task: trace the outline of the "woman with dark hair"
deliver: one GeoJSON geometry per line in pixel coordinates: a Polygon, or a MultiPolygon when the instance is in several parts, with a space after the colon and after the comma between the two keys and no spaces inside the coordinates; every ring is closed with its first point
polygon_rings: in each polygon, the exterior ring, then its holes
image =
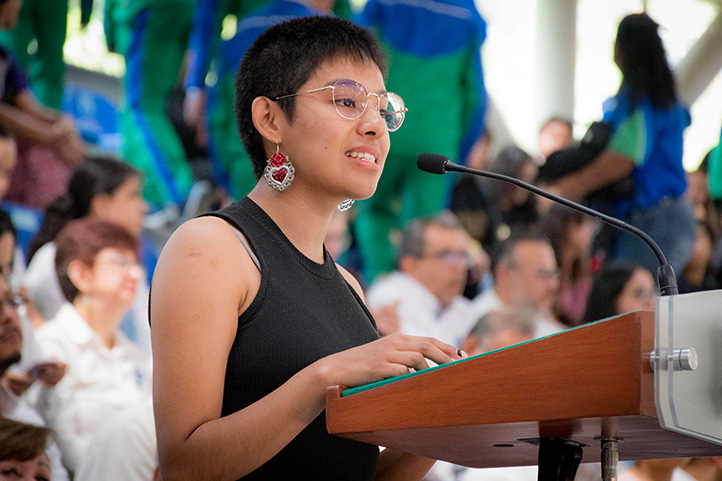
{"type": "Polygon", "coordinates": [[[544,235],[549,239],[555,254],[560,273],[560,286],[556,303],[556,312],[559,319],[566,324],[573,327],[580,323],[585,309],[586,301],[592,286],[592,247],[596,226],[594,219],[580,212],[565,207],[559,204],[552,204],[543,220],[542,227],[544,235]]]}
{"type": "Polygon", "coordinates": [[[121,226],[95,218],[84,218],[69,223],[57,237],[56,272],[66,300],[54,319],[37,329],[37,340],[46,355],[66,363],[68,367],[65,377],[51,390],[44,391],[45,398],[41,404],[44,416],[49,425],[57,434],[65,465],[72,471],[76,470],[80,461],[89,448],[92,435],[113,414],[129,406],[138,405],[150,395],[150,359],[120,331],[119,326],[131,307],[142,271],[138,263],[138,240],[121,226]]]}
{"type": "Polygon", "coordinates": [[[425,357],[439,364],[462,358],[463,352],[438,340],[393,334],[379,339],[375,324],[363,302],[359,283],[331,258],[323,244],[333,212],[374,194],[390,145],[390,133],[400,128],[406,111],[402,99],[385,89],[383,52],[369,31],[348,21],[328,16],[312,16],[279,23],[261,34],[247,52],[238,71],[236,85],[236,113],[240,134],[259,180],[251,193],[239,202],[213,214],[184,223],[170,238],[160,257],[153,283],[151,308],[155,411],[161,474],[169,479],[335,479],[354,480],[422,478],[434,462],[405,453],[328,435],[324,415],[325,391],[331,385],[357,386],[427,367],[425,357]]]}
{"type": "MultiPolygon", "coordinates": [[[[54,317],[65,300],[58,283],[54,268],[55,248],[54,240],[63,227],[73,220],[90,217],[102,219],[120,225],[140,241],[146,207],[141,195],[141,178],[139,172],[132,166],[108,156],[97,156],[88,158],[74,170],[67,187],[66,193],[57,199],[47,208],[41,228],[31,242],[29,250],[30,262],[23,281],[30,299],[44,319],[50,319],[54,317]]],[[[126,331],[142,345],[149,346],[149,331],[147,327],[147,280],[143,277],[138,290],[138,298],[133,309],[133,323],[124,324],[126,331]]],[[[151,248],[144,243],[144,249],[151,248]]]]}
{"type": "MultiPolygon", "coordinates": [[[[635,190],[629,197],[616,200],[613,210],[615,215],[648,233],[660,246],[673,270],[680,272],[692,251],[696,234],[696,226],[690,205],[683,197],[686,187],[686,175],[682,164],[683,144],[683,132],[690,122],[689,114],[678,98],[672,73],[667,62],[657,23],[644,13],[625,16],[619,25],[614,51],[614,58],[622,74],[622,82],[616,95],[605,104],[604,120],[612,126],[612,135],[606,149],[587,166],[559,180],[555,189],[565,196],[578,199],[601,188],[631,177],[635,190]]],[[[651,270],[656,270],[659,264],[656,257],[646,244],[634,236],[622,233],[617,235],[610,252],[610,257],[638,262],[651,270]]]]}
{"type": "Polygon", "coordinates": [[[595,275],[591,291],[588,298],[582,323],[588,323],[622,314],[636,310],[654,310],[655,281],[648,270],[638,265],[625,263],[613,263],[602,269],[595,275]]]}
{"type": "Polygon", "coordinates": [[[23,423],[8,419],[0,418],[0,481],[16,481],[20,480],[51,481],[51,468],[49,458],[44,452],[51,433],[47,428],[23,423]]]}

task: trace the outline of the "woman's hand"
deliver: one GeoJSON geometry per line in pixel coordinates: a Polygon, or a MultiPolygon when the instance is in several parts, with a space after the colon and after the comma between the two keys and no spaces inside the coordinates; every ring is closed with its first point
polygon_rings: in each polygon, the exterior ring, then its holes
{"type": "Polygon", "coordinates": [[[463,351],[433,338],[411,336],[395,333],[364,345],[328,356],[314,363],[328,386],[341,385],[352,387],[358,386],[428,368],[427,358],[438,365],[468,357],[463,351]]]}

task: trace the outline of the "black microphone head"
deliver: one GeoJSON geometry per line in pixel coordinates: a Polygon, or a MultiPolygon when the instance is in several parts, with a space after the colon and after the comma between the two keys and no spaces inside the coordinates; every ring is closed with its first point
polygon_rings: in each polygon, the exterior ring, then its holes
{"type": "Polygon", "coordinates": [[[444,156],[438,154],[422,153],[418,158],[417,165],[420,170],[430,173],[437,174],[446,174],[445,164],[450,160],[444,156]]]}

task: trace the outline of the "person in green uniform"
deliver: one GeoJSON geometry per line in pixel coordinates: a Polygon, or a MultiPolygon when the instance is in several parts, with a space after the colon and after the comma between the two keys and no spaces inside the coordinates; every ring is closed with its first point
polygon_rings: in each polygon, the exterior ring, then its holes
{"type": "MultiPolygon", "coordinates": [[[[235,123],[234,103],[235,75],[246,48],[258,34],[275,23],[292,18],[284,14],[274,18],[270,16],[258,18],[259,9],[268,4],[271,0],[205,0],[197,3],[189,46],[189,63],[184,85],[186,93],[184,108],[184,118],[189,125],[200,129],[202,142],[207,145],[217,183],[228,192],[231,198],[237,200],[249,193],[256,183],[250,160],[241,143],[235,123]],[[221,42],[221,30],[223,21],[230,14],[237,18],[236,36],[225,42],[221,42]],[[214,85],[207,85],[206,78],[212,79],[214,85]],[[254,37],[248,38],[249,32],[253,32],[254,37]],[[243,51],[233,51],[240,46],[243,51]],[[247,22],[249,16],[255,17],[247,22]]],[[[333,10],[334,14],[343,18],[351,18],[351,9],[347,0],[330,1],[326,2],[299,0],[299,4],[310,5],[321,10],[333,10]],[[328,8],[319,4],[328,3],[328,8]]]]}
{"type": "Polygon", "coordinates": [[[379,274],[394,270],[396,254],[392,240],[393,234],[413,218],[435,215],[446,206],[450,193],[450,176],[434,176],[416,169],[416,160],[419,154],[427,152],[438,154],[463,163],[470,148],[483,133],[486,98],[481,62],[480,47],[486,36],[486,25],[472,0],[434,2],[433,8],[419,0],[369,0],[356,21],[375,30],[390,60],[387,87],[404,98],[410,113],[405,129],[394,134],[393,146],[374,197],[357,204],[358,210],[354,228],[363,262],[366,281],[370,283],[379,274]]]}
{"type": "Polygon", "coordinates": [[[195,4],[195,0],[105,0],[105,20],[106,36],[109,49],[124,55],[126,62],[126,74],[124,80],[125,95],[121,109],[121,128],[124,138],[123,157],[145,174],[144,197],[155,209],[169,203],[182,204],[186,199],[193,181],[191,169],[180,139],[167,115],[168,100],[180,74],[189,37],[195,4]]]}
{"type": "Polygon", "coordinates": [[[66,38],[68,6],[67,0],[23,0],[18,21],[16,28],[0,33],[0,45],[10,51],[22,69],[28,76],[29,85],[34,94],[42,104],[53,109],[59,110],[61,105],[65,67],[63,56],[63,48],[66,38]],[[32,54],[28,53],[29,47],[34,42],[37,46],[32,54]]]}

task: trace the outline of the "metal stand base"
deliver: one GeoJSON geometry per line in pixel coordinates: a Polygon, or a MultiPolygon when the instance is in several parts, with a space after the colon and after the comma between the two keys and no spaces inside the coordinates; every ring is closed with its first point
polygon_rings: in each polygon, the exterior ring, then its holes
{"type": "Polygon", "coordinates": [[[618,444],[619,440],[611,438],[613,439],[601,439],[601,446],[602,451],[601,458],[601,469],[602,481],[617,481],[618,449],[618,444]]]}

